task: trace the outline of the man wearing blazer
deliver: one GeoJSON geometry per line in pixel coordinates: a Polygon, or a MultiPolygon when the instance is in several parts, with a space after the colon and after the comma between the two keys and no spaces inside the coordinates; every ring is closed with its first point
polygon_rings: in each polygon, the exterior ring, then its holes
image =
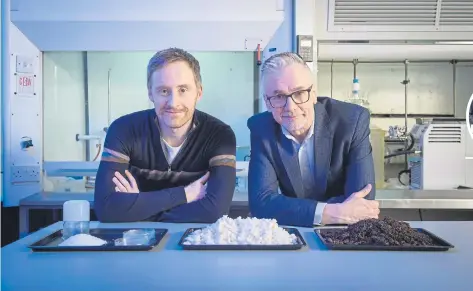
{"type": "Polygon", "coordinates": [[[363,107],[325,97],[316,97],[312,73],[305,62],[295,53],[279,53],[266,60],[262,68],[262,86],[265,101],[268,111],[251,117],[248,121],[248,126],[251,132],[251,158],[249,166],[249,205],[252,216],[260,218],[273,218],[283,225],[306,226],[325,224],[351,224],[363,219],[378,218],[380,205],[375,200],[375,178],[369,127],[370,119],[369,111],[363,107]]]}

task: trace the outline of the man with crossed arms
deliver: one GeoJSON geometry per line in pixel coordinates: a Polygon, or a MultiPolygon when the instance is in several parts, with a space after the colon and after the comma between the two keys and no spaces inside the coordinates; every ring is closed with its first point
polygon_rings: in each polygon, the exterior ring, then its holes
{"type": "Polygon", "coordinates": [[[230,127],[218,119],[196,109],[196,102],[202,98],[202,87],[199,62],[190,54],[181,49],[173,48],[157,52],[150,60],[147,71],[148,93],[149,98],[154,104],[154,109],[141,111],[123,116],[114,121],[109,128],[104,145],[104,149],[96,178],[95,197],[95,213],[101,222],[127,222],[148,220],[166,222],[189,222],[212,223],[222,216],[228,213],[234,192],[236,175],[236,141],[234,132],[230,127]]]}

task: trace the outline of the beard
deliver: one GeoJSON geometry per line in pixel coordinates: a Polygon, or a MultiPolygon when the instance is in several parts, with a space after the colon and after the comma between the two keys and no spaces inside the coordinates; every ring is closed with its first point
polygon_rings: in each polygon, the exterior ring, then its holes
{"type": "Polygon", "coordinates": [[[282,120],[281,125],[283,127],[290,133],[295,137],[303,135],[305,135],[312,125],[312,123],[307,120],[305,116],[301,116],[293,120],[282,120]]]}
{"type": "Polygon", "coordinates": [[[196,99],[192,107],[187,107],[183,105],[176,107],[169,106],[165,106],[155,111],[158,111],[157,114],[159,122],[162,126],[165,126],[171,129],[178,129],[187,125],[193,118],[193,116],[195,111],[196,99]]]}
{"type": "Polygon", "coordinates": [[[289,131],[297,131],[304,130],[307,125],[307,123],[304,117],[299,117],[294,120],[288,120],[284,118],[282,118],[282,126],[283,126],[289,131]]]}
{"type": "Polygon", "coordinates": [[[161,111],[159,115],[159,118],[162,124],[169,128],[173,129],[177,129],[182,127],[185,125],[192,119],[193,115],[193,110],[192,112],[187,108],[182,108],[178,109],[172,108],[166,108],[161,111]]]}

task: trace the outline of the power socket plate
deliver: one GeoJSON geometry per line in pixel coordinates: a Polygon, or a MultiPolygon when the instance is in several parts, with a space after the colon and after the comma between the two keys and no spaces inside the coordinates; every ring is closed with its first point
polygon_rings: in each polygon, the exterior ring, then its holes
{"type": "Polygon", "coordinates": [[[12,166],[11,169],[11,183],[23,183],[40,182],[40,167],[38,166],[12,166]]]}

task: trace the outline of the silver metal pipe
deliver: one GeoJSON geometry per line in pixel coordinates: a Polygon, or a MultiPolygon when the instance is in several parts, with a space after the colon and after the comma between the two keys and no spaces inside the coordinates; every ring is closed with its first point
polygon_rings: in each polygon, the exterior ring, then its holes
{"type": "Polygon", "coordinates": [[[453,72],[453,114],[456,118],[456,97],[457,93],[456,88],[456,83],[457,75],[456,77],[457,71],[457,60],[452,60],[453,72]]]}
{"type": "Polygon", "coordinates": [[[76,140],[78,141],[82,141],[99,140],[99,141],[103,138],[99,135],[83,135],[77,134],[76,136],[76,140]]]}
{"type": "MultiPolygon", "coordinates": [[[[405,60],[404,62],[405,68],[405,79],[403,83],[405,87],[405,100],[404,98],[405,106],[405,117],[404,115],[405,123],[405,134],[407,137],[408,131],[408,85],[410,82],[408,75],[408,68],[409,60],[405,60]]],[[[408,155],[406,152],[405,157],[405,168],[407,171],[408,167],[408,155]]],[[[406,138],[405,145],[406,150],[408,146],[408,141],[406,138]]]]}
{"type": "MultiPolygon", "coordinates": [[[[83,59],[83,63],[84,85],[84,96],[85,110],[84,115],[85,113],[85,135],[89,135],[90,133],[90,108],[89,104],[88,83],[88,53],[89,52],[85,51],[82,53],[83,59]]],[[[86,141],[85,146],[85,153],[86,161],[90,161],[91,157],[90,156],[90,143],[86,141]]]]}
{"type": "Polygon", "coordinates": [[[255,60],[254,64],[253,77],[253,95],[254,93],[253,100],[253,113],[257,115],[260,111],[260,91],[259,89],[261,85],[260,82],[260,66],[257,61],[258,61],[258,56],[259,52],[255,50],[254,56],[255,60]]]}
{"type": "Polygon", "coordinates": [[[107,93],[108,111],[108,126],[110,126],[111,122],[111,69],[109,69],[108,72],[108,82],[107,93]]]}
{"type": "Polygon", "coordinates": [[[357,68],[358,60],[356,59],[354,59],[352,63],[353,63],[353,79],[357,78],[357,68]]]}
{"type": "Polygon", "coordinates": [[[400,136],[396,137],[385,137],[385,142],[390,143],[405,143],[405,142],[408,137],[406,136],[400,136]]]}
{"type": "Polygon", "coordinates": [[[353,79],[356,79],[356,65],[358,65],[358,61],[359,60],[355,59],[353,61],[353,79]]]}

